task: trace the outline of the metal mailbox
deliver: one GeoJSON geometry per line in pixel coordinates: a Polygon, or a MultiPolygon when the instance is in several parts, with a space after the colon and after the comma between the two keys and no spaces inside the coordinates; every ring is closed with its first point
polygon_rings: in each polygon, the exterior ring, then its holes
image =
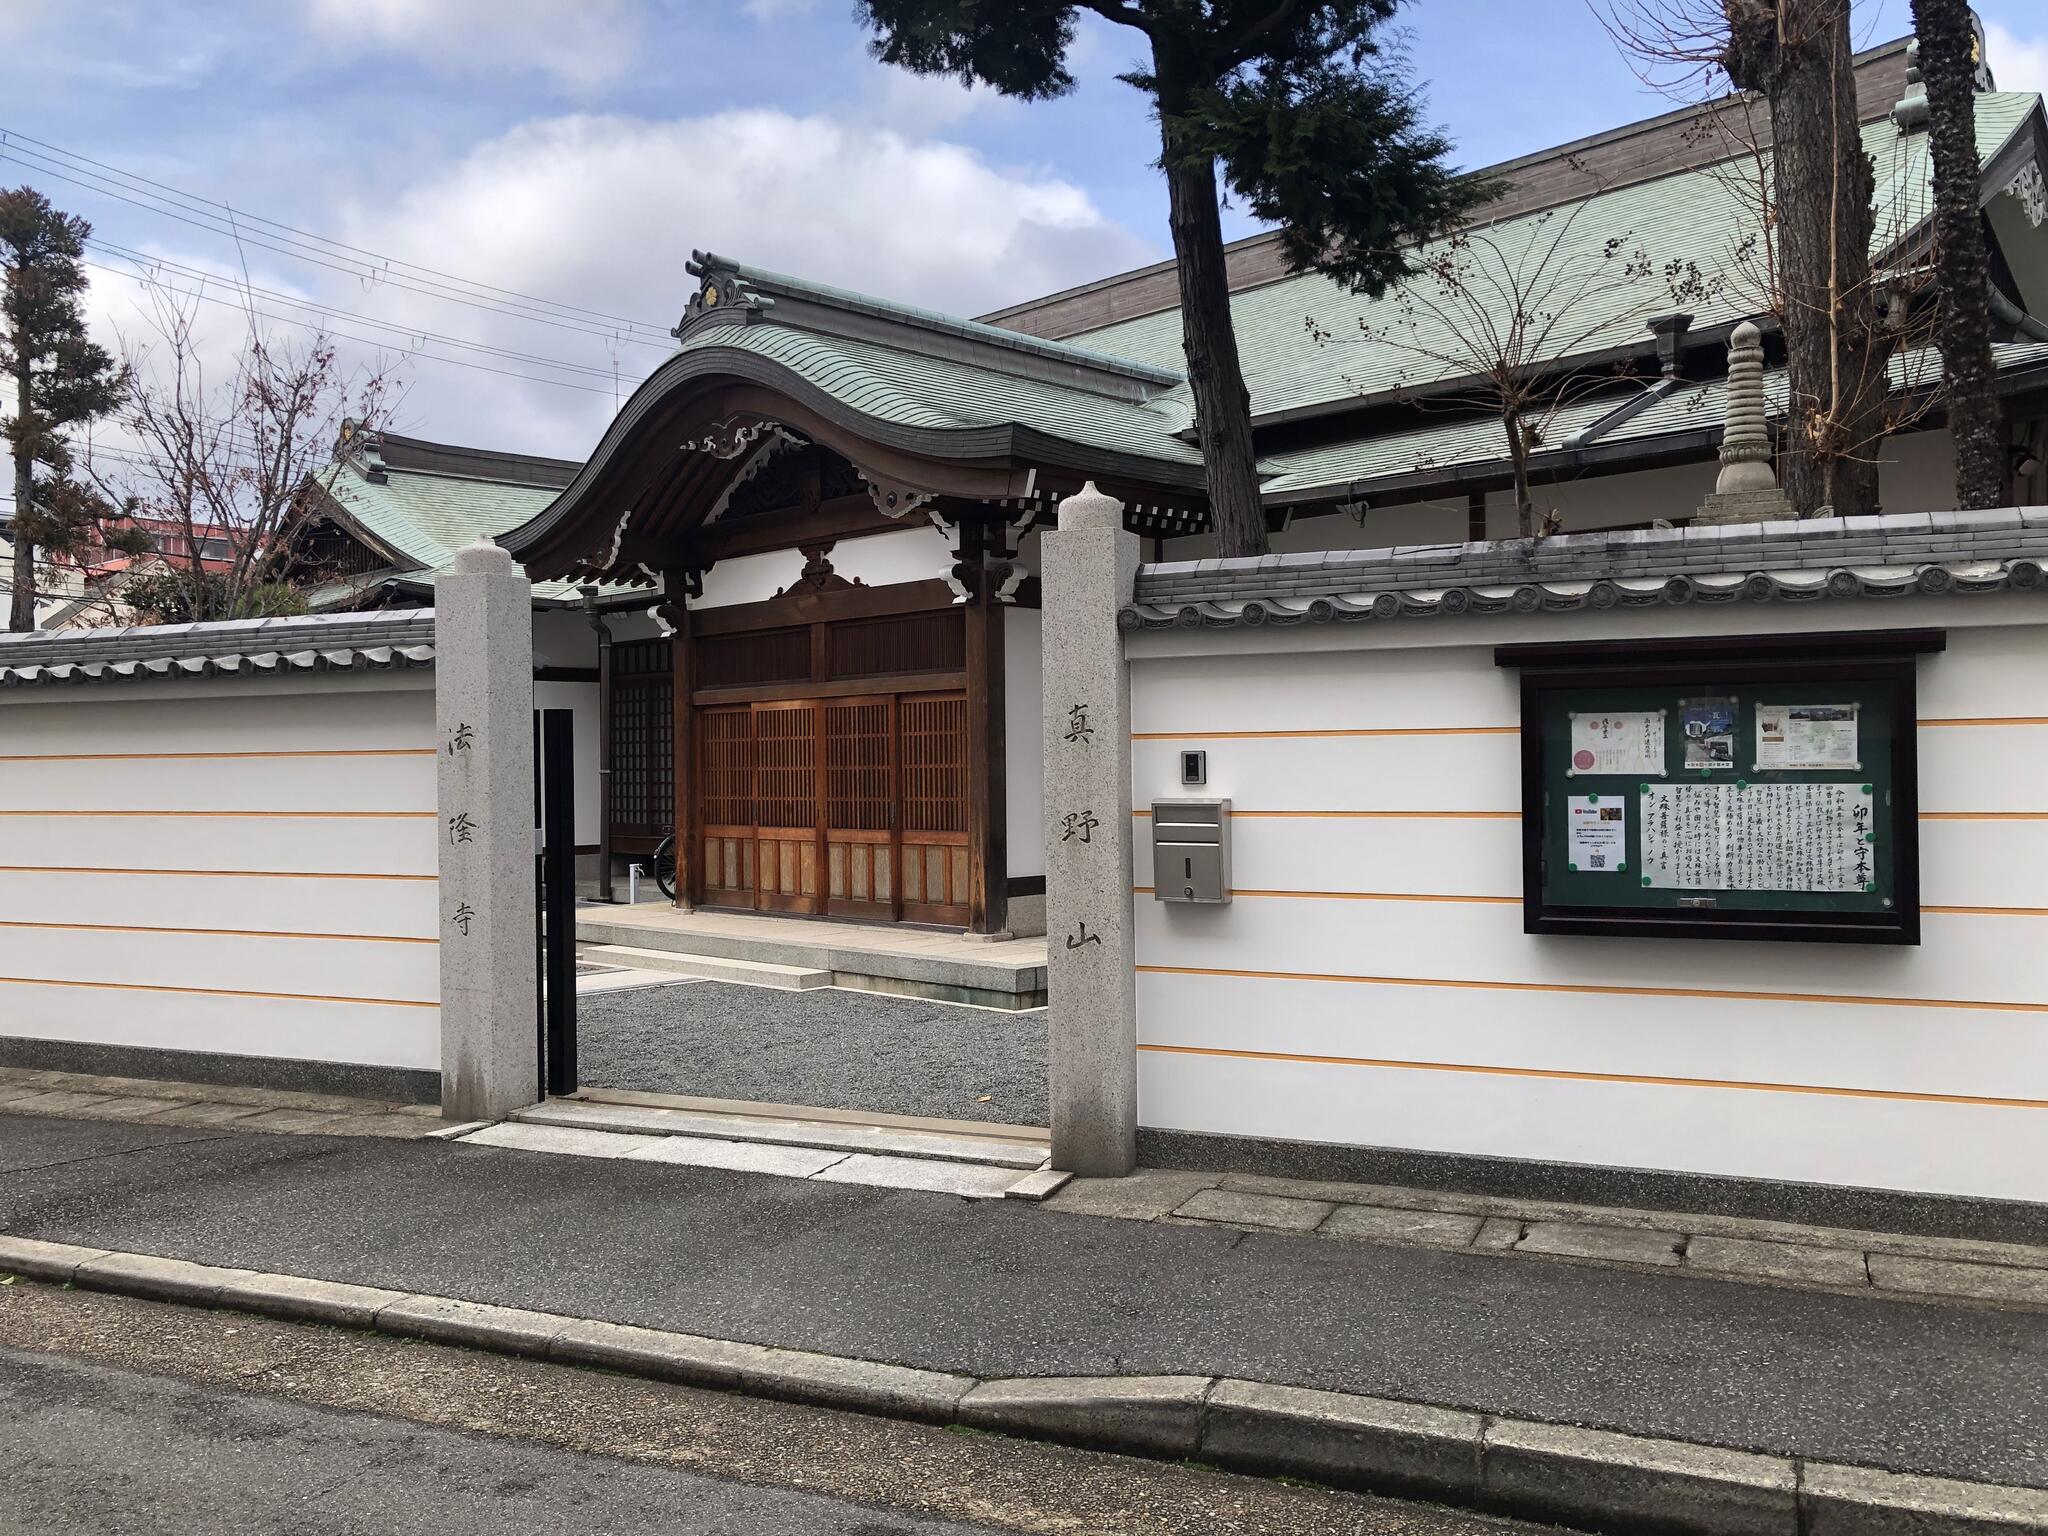
{"type": "Polygon", "coordinates": [[[1231,899],[1229,820],[1231,801],[1226,799],[1155,801],[1151,809],[1154,849],[1154,897],[1159,901],[1204,904],[1227,904],[1231,899]]]}

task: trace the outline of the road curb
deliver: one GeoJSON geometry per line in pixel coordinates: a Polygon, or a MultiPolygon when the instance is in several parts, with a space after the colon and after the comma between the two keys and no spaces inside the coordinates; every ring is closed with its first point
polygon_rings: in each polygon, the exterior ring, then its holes
{"type": "Polygon", "coordinates": [[[635,1374],[694,1386],[938,1424],[952,1424],[1145,1456],[1202,1460],[1257,1474],[1285,1473],[1362,1491],[1422,1497],[1496,1513],[1622,1533],[1654,1531],[1693,1536],[2002,1536],[2048,1529],[2048,1490],[1962,1482],[1495,1416],[1403,1401],[1206,1376],[981,1378],[440,1297],[0,1235],[0,1273],[125,1295],[361,1329],[635,1374]]]}

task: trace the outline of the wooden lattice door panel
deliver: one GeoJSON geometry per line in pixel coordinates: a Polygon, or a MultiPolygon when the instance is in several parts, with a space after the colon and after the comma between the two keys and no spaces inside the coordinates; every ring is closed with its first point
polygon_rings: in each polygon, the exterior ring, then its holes
{"type": "Polygon", "coordinates": [[[898,701],[901,817],[901,915],[910,920],[952,924],[969,921],[967,714],[965,694],[905,695],[898,701]]]}
{"type": "Polygon", "coordinates": [[[753,705],[754,791],[756,826],[756,906],[769,909],[813,913],[821,910],[818,706],[809,700],[753,705]]]}
{"type": "Polygon", "coordinates": [[[610,830],[615,849],[629,853],[650,853],[675,824],[672,679],[668,640],[621,641],[612,647],[610,830]]]}
{"type": "Polygon", "coordinates": [[[896,915],[895,701],[887,696],[832,701],[822,704],[825,782],[826,911],[841,915],[892,918],[896,915]]]}
{"type": "Polygon", "coordinates": [[[753,715],[748,708],[705,708],[698,711],[698,768],[700,779],[702,901],[720,905],[754,906],[755,828],[753,715]]]}

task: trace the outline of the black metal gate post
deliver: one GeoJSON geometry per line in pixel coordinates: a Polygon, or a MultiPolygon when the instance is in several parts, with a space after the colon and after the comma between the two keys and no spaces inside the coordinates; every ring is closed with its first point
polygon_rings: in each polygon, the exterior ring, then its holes
{"type": "Polygon", "coordinates": [[[579,1085],[576,1055],[575,929],[575,862],[573,712],[565,708],[541,710],[541,766],[542,904],[545,913],[542,967],[545,1000],[544,1093],[560,1095],[574,1093],[579,1085]]]}

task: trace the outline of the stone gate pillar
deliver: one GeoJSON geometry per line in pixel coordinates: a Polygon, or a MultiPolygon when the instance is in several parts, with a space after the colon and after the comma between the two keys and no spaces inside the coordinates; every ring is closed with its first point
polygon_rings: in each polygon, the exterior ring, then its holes
{"type": "Polygon", "coordinates": [[[538,1095],[537,985],[531,596],[529,582],[505,551],[481,538],[461,551],[436,581],[436,704],[440,746],[438,771],[442,1107],[444,1117],[456,1120],[496,1119],[533,1102],[538,1095]]]}
{"type": "Polygon", "coordinates": [[[1140,542],[1122,526],[1122,505],[1090,484],[1060,505],[1058,527],[1042,535],[1044,760],[1052,1165],[1086,1177],[1122,1176],[1134,1168],[1137,1119],[1129,685],[1116,615],[1133,594],[1140,542]]]}

